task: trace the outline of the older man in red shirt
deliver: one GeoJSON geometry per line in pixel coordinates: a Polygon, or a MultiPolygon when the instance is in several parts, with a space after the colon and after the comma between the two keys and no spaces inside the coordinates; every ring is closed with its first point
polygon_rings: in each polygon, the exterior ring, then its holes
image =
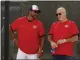
{"type": "Polygon", "coordinates": [[[53,59],[54,60],[73,60],[72,55],[73,57],[74,48],[73,50],[74,46],[74,42],[78,40],[78,34],[77,36],[78,32],[79,34],[78,29],[75,23],[75,22],[68,19],[67,20],[66,13],[66,9],[63,7],[59,7],[61,8],[58,8],[56,12],[56,16],[58,17],[59,21],[53,23],[51,27],[49,32],[48,39],[50,43],[53,50],[54,50],[56,51],[52,51],[53,59]]]}
{"type": "Polygon", "coordinates": [[[44,38],[45,33],[44,30],[43,24],[38,18],[37,20],[37,16],[40,12],[40,11],[37,5],[32,5],[29,9],[28,16],[24,16],[17,19],[13,22],[10,24],[10,31],[12,39],[17,46],[18,48],[17,58],[15,59],[38,59],[38,57],[40,57],[43,52],[44,38]],[[18,40],[16,39],[13,32],[16,31],[17,31],[18,35],[18,40]]]}

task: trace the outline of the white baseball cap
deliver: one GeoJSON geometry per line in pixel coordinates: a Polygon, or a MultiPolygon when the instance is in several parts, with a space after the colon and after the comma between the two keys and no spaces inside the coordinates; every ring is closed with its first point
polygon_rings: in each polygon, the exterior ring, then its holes
{"type": "Polygon", "coordinates": [[[41,12],[37,5],[33,5],[28,9],[31,11],[36,11],[41,12]]]}

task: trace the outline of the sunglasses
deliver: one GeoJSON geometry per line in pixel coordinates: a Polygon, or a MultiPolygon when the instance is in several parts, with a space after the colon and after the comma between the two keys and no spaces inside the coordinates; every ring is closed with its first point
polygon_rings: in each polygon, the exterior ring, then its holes
{"type": "Polygon", "coordinates": [[[56,16],[61,15],[61,13],[57,13],[56,16]]]}
{"type": "Polygon", "coordinates": [[[32,11],[35,13],[39,14],[39,12],[37,11],[32,11]]]}

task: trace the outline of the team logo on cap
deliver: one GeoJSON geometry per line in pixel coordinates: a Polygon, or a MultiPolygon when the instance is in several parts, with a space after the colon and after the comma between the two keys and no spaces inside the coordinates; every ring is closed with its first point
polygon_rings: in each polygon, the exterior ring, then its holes
{"type": "Polygon", "coordinates": [[[39,10],[38,6],[36,5],[32,5],[32,9],[35,10],[39,10]]]}
{"type": "Polygon", "coordinates": [[[35,25],[33,25],[33,28],[37,28],[37,26],[35,25]]]}
{"type": "Polygon", "coordinates": [[[66,28],[68,28],[68,25],[65,25],[66,28]]]}

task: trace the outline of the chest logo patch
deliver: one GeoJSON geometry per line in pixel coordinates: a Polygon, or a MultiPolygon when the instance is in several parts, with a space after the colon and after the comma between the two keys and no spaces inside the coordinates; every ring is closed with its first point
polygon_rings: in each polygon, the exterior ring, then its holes
{"type": "Polygon", "coordinates": [[[68,25],[65,25],[65,28],[68,28],[68,25]]]}
{"type": "Polygon", "coordinates": [[[33,28],[37,28],[37,26],[35,25],[33,25],[33,28]]]}

